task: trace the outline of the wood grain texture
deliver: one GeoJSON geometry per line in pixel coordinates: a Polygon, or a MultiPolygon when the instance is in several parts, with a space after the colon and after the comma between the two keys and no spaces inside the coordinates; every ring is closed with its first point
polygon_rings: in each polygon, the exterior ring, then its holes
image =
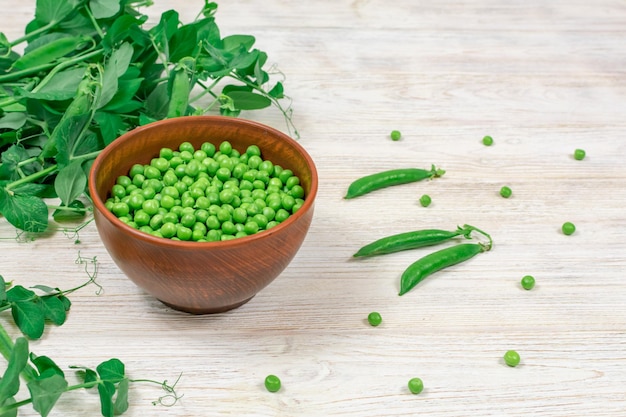
{"type": "MultiPolygon", "coordinates": [[[[123,360],[131,377],[173,381],[183,372],[178,388],[184,397],[170,409],[150,405],[162,393],[144,383],[132,386],[130,416],[415,416],[626,416],[626,245],[626,163],[626,25],[626,2],[619,0],[579,1],[411,0],[330,0],[307,2],[246,0],[222,3],[216,17],[223,34],[249,33],[286,76],[285,92],[292,97],[300,141],[317,163],[320,183],[314,220],[299,252],[284,273],[243,307],[225,314],[195,317],[171,310],[138,289],[113,264],[92,225],[80,232],[80,244],[59,232],[35,241],[20,240],[6,222],[0,222],[1,275],[19,284],[72,287],[86,280],[84,265],[75,264],[76,256],[97,257],[102,295],[92,286],[72,295],[73,308],[65,326],[51,329],[30,347],[38,354],[53,357],[60,365],[94,365],[113,356],[123,360]],[[403,297],[397,296],[399,278],[405,267],[428,251],[420,249],[360,261],[350,257],[360,246],[384,235],[422,228],[453,228],[467,222],[492,233],[495,249],[429,278],[403,297]],[[379,191],[347,202],[342,198],[351,180],[379,170],[410,166],[425,168],[434,163],[448,171],[443,178],[379,191]],[[273,395],[261,386],[269,372],[281,376],[284,389],[273,395]],[[507,349],[517,349],[523,360],[518,368],[507,368],[501,357],[507,349]],[[406,384],[414,375],[423,378],[426,390],[419,396],[409,394],[406,384]],[[384,324],[374,329],[365,322],[370,311],[380,311],[384,324]],[[518,281],[526,274],[535,275],[537,287],[524,292],[518,281]],[[563,221],[573,221],[579,229],[570,237],[559,232],[563,221]],[[502,184],[512,187],[513,197],[505,200],[497,194],[502,184]],[[424,192],[432,196],[432,206],[423,209],[417,201],[424,192]],[[585,148],[588,156],[583,162],[572,159],[575,148],[585,148]],[[392,129],[402,130],[403,139],[393,143],[388,136],[392,129]],[[488,133],[496,143],[488,148],[479,142],[488,133]]],[[[34,12],[35,0],[5,1],[0,26],[9,39],[19,36],[34,12]]],[[[75,391],[62,399],[53,416],[98,415],[94,396],[75,391]]],[[[202,3],[158,0],[147,12],[154,24],[161,12],[174,7],[186,22],[195,16],[202,3]]],[[[280,114],[270,109],[242,115],[285,131],[280,114]]]]}

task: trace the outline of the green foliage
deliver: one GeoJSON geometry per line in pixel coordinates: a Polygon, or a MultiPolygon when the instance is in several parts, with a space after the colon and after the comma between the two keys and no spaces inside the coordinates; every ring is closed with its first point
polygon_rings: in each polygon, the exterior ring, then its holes
{"type": "MultiPolygon", "coordinates": [[[[174,391],[176,384],[168,385],[167,381],[161,382],[149,380],[132,381],[125,375],[125,366],[119,359],[113,358],[100,363],[95,370],[86,367],[70,366],[75,371],[81,382],[75,385],[70,385],[62,369],[49,357],[36,355],[30,351],[28,339],[40,338],[47,323],[62,325],[72,304],[66,295],[94,282],[95,274],[88,273],[86,264],[85,269],[90,278],[86,283],[72,289],[64,291],[44,285],[37,285],[29,289],[19,285],[15,286],[8,285],[0,274],[0,312],[10,309],[15,323],[26,337],[19,337],[13,342],[4,327],[0,324],[0,352],[8,362],[0,380],[0,417],[17,417],[19,408],[31,404],[34,410],[43,417],[48,416],[60,397],[66,392],[81,389],[98,389],[102,417],[111,417],[123,414],[129,407],[129,387],[131,382],[146,382],[159,385],[168,393],[163,398],[173,398],[174,402],[179,398],[174,391]],[[30,396],[19,401],[15,398],[20,392],[23,379],[30,396]]],[[[76,263],[87,263],[80,256],[76,263]]],[[[162,403],[161,398],[155,403],[162,403]]]]}
{"type": "Polygon", "coordinates": [[[113,0],[37,0],[34,19],[27,25],[24,37],[10,41],[0,34],[0,213],[19,230],[36,233],[48,230],[49,209],[44,198],[57,197],[62,201],[53,214],[56,220],[70,220],[82,217],[86,211],[81,200],[88,201],[86,173],[88,164],[103,148],[125,132],[144,124],[169,117],[215,113],[237,117],[243,111],[251,111],[274,106],[284,115],[289,129],[297,136],[291,118],[291,109],[280,104],[285,98],[283,81],[269,81],[276,74],[266,68],[267,54],[255,47],[256,37],[244,34],[222,36],[215,20],[217,4],[206,0],[198,17],[190,23],[183,23],[175,9],[164,12],[156,25],[149,29],[142,27],[148,18],[138,10],[146,2],[113,0]],[[43,197],[40,189],[28,185],[44,185],[49,193],[43,197]],[[23,43],[25,52],[21,55],[12,49],[23,43]]]}

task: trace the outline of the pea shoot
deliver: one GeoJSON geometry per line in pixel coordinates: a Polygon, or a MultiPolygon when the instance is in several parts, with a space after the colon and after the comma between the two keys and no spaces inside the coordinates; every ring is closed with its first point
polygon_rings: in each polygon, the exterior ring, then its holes
{"type": "Polygon", "coordinates": [[[500,190],[500,195],[504,198],[509,198],[512,196],[512,192],[511,188],[507,186],[503,186],[500,190]]]}
{"type": "Polygon", "coordinates": [[[411,378],[408,382],[408,386],[409,390],[411,393],[416,395],[421,393],[424,388],[423,380],[417,377],[413,377],[415,378],[411,378]]]}
{"type": "Polygon", "coordinates": [[[368,315],[367,319],[370,325],[374,327],[375,327],[379,326],[382,322],[382,316],[377,312],[372,312],[368,315]]]}
{"type": "Polygon", "coordinates": [[[535,284],[535,279],[532,275],[527,275],[522,278],[520,282],[523,289],[528,290],[530,290],[534,288],[535,284]]]}
{"type": "Polygon", "coordinates": [[[487,135],[483,137],[482,142],[485,146],[492,146],[494,142],[492,137],[487,135]]]}
{"type": "Polygon", "coordinates": [[[504,355],[503,357],[506,364],[507,365],[511,367],[516,367],[520,362],[520,355],[514,350],[508,350],[504,355]]]}
{"type": "Polygon", "coordinates": [[[575,225],[571,222],[564,222],[561,228],[564,235],[572,235],[576,230],[576,229],[575,225]]]}
{"type": "Polygon", "coordinates": [[[278,376],[271,374],[265,378],[264,383],[265,387],[268,391],[273,393],[279,391],[281,388],[281,381],[278,376]]]}
{"type": "MultiPolygon", "coordinates": [[[[90,1],[64,1],[44,0],[35,3],[36,30],[29,26],[19,38],[11,41],[0,33],[0,90],[2,94],[0,115],[12,115],[3,118],[0,142],[2,172],[0,176],[0,216],[18,229],[35,233],[46,232],[52,207],[54,220],[82,219],[90,210],[81,204],[87,190],[86,166],[120,133],[165,118],[218,112],[222,115],[237,116],[243,111],[274,107],[283,115],[290,134],[299,137],[291,118],[292,108],[282,104],[287,98],[282,80],[277,80],[267,64],[267,54],[256,47],[254,35],[221,36],[215,18],[217,3],[206,0],[193,22],[181,23],[175,10],[165,11],[153,26],[141,7],[153,2],[108,0],[90,1]],[[214,98],[201,104],[193,99],[203,96],[214,98]],[[59,205],[50,205],[48,197],[61,200],[59,205]],[[47,103],[40,106],[31,103],[47,103]]],[[[173,159],[171,150],[163,153],[164,160],[173,159]]],[[[156,171],[150,170],[145,178],[150,178],[156,171]]],[[[228,155],[229,149],[221,149],[223,154],[228,155]]],[[[161,161],[154,166],[159,171],[161,161]]]]}
{"type": "Polygon", "coordinates": [[[390,134],[390,138],[394,141],[397,141],[401,139],[401,132],[398,130],[392,130],[390,134]]]}
{"type": "Polygon", "coordinates": [[[574,159],[579,161],[584,159],[586,155],[586,154],[585,150],[581,149],[576,149],[574,152],[574,159]]]}
{"type": "Polygon", "coordinates": [[[424,207],[428,207],[431,203],[432,201],[430,196],[426,194],[425,194],[420,197],[419,201],[423,208],[424,207]]]}

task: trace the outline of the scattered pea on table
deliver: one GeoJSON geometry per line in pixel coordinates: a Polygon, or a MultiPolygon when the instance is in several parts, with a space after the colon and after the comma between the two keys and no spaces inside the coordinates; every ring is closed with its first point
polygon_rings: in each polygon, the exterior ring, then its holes
{"type": "Polygon", "coordinates": [[[535,285],[535,279],[534,277],[530,275],[525,275],[521,280],[521,286],[526,290],[531,290],[535,285]]]}
{"type": "Polygon", "coordinates": [[[269,392],[276,392],[280,390],[281,386],[281,380],[276,375],[270,374],[265,379],[264,384],[266,388],[269,392]]]}
{"type": "Polygon", "coordinates": [[[504,198],[509,198],[512,196],[512,192],[511,188],[507,186],[503,186],[500,190],[500,195],[504,198]]]}
{"type": "Polygon", "coordinates": [[[584,159],[586,155],[586,154],[585,150],[581,149],[576,149],[574,152],[574,158],[579,161],[584,159]]]}
{"type": "Polygon", "coordinates": [[[419,200],[420,204],[424,207],[428,207],[431,204],[432,200],[430,196],[426,194],[425,194],[421,196],[419,200]]]}
{"type": "Polygon", "coordinates": [[[412,394],[420,394],[423,390],[424,387],[423,382],[420,378],[415,377],[415,378],[410,379],[408,383],[408,387],[409,389],[412,394]]]}
{"type": "Polygon", "coordinates": [[[562,232],[566,235],[571,235],[575,232],[576,228],[574,224],[570,222],[565,222],[562,226],[562,232]]]}
{"type": "Polygon", "coordinates": [[[485,146],[492,146],[494,142],[492,137],[487,135],[483,137],[482,142],[485,146]]]}
{"type": "Polygon", "coordinates": [[[371,326],[375,327],[379,326],[382,322],[382,318],[379,312],[371,312],[368,316],[368,321],[371,326]]]}
{"type": "Polygon", "coordinates": [[[392,130],[390,134],[390,136],[393,141],[397,141],[401,139],[401,132],[398,130],[392,130]]]}
{"type": "Polygon", "coordinates": [[[504,360],[507,365],[511,367],[516,367],[520,362],[520,355],[514,350],[508,350],[504,355],[504,360]]]}

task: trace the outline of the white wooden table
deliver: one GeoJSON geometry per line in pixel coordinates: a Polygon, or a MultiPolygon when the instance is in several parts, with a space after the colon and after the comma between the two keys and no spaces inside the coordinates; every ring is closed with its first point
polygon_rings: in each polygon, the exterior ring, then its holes
{"type": "MultiPolygon", "coordinates": [[[[194,316],[172,311],[134,286],[111,261],[92,224],[79,233],[80,244],[60,233],[30,242],[15,241],[15,231],[0,218],[0,275],[24,286],[39,284],[70,288],[88,278],[77,257],[96,258],[102,295],[92,285],[72,295],[73,306],[66,325],[51,329],[30,347],[38,354],[50,356],[65,369],[70,365],[94,366],[112,356],[123,360],[131,377],[173,381],[182,373],[177,389],[184,396],[171,408],[151,405],[161,390],[146,384],[132,384],[129,416],[533,416],[626,416],[626,192],[626,3],[620,0],[503,2],[494,0],[434,1],[330,0],[315,2],[245,0],[221,2],[216,18],[223,35],[243,33],[256,35],[257,44],[286,75],[285,92],[293,98],[294,118],[304,145],[318,164],[320,185],[313,226],[298,255],[278,279],[241,308],[221,315],[194,316]],[[427,250],[410,251],[367,260],[350,259],[359,246],[389,234],[424,228],[450,229],[467,222],[493,234],[494,250],[429,278],[404,297],[397,296],[400,273],[427,250]],[[442,179],[386,189],[352,201],[341,198],[351,180],[379,170],[411,166],[428,167],[434,163],[448,171],[442,179]],[[264,377],[272,372],[282,379],[283,389],[274,395],[263,388],[264,377]],[[523,360],[517,368],[506,367],[501,357],[508,349],[517,349],[523,360]],[[407,380],[422,377],[426,390],[417,396],[408,393],[407,380]],[[365,322],[368,312],[380,311],[384,323],[375,329],[365,322]],[[533,291],[522,290],[518,282],[527,273],[537,278],[533,291]],[[575,222],[578,231],[570,237],[559,232],[563,221],[575,222]],[[432,206],[423,209],[417,199],[426,192],[433,198],[432,206]],[[497,192],[503,184],[512,187],[513,197],[505,200],[497,192]],[[588,158],[577,162],[572,155],[575,148],[585,148],[588,158]],[[393,143],[388,136],[392,129],[402,130],[402,140],[393,143]],[[487,134],[494,137],[495,146],[485,147],[480,140],[487,134]]],[[[10,39],[19,36],[34,12],[34,0],[3,1],[0,28],[10,39]]],[[[62,397],[51,416],[99,416],[97,396],[75,391],[62,397]]],[[[146,11],[154,22],[163,10],[174,8],[189,22],[204,2],[158,1],[146,11]]],[[[243,115],[284,130],[282,116],[272,109],[243,115]]],[[[19,333],[4,315],[1,323],[19,333]]],[[[37,415],[28,408],[21,415],[37,415]]]]}

